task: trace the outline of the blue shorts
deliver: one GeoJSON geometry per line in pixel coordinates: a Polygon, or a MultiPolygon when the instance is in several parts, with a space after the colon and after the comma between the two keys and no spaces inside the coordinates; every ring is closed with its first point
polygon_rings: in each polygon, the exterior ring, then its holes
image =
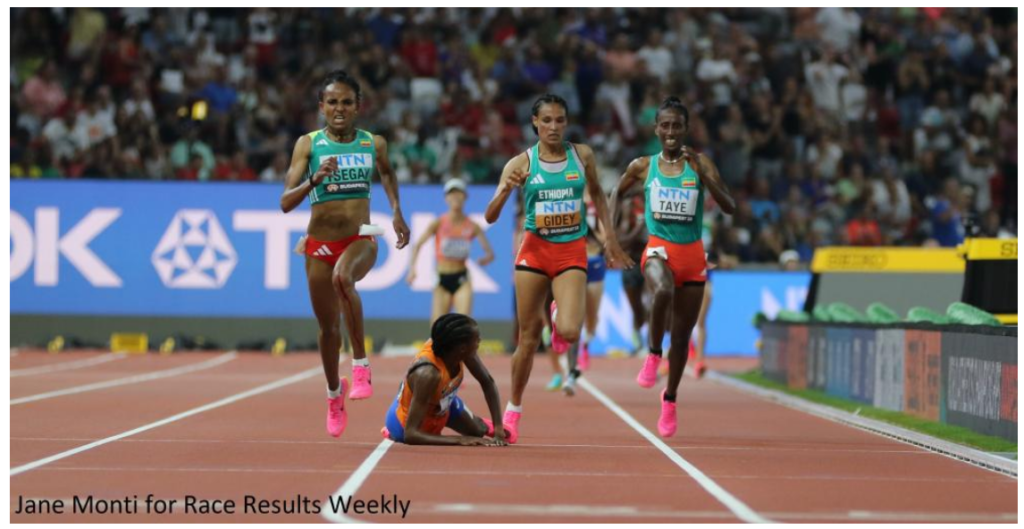
{"type": "MultiPolygon", "coordinates": [[[[397,412],[399,405],[399,398],[396,398],[386,415],[386,426],[388,430],[390,439],[396,442],[404,443],[404,428],[397,416],[397,412]]],[[[446,426],[451,428],[452,422],[460,417],[466,408],[461,398],[455,396],[452,401],[449,408],[449,415],[446,426]]]]}
{"type": "Polygon", "coordinates": [[[600,255],[588,257],[587,268],[587,283],[592,283],[604,281],[606,273],[606,265],[604,257],[600,255]]]}

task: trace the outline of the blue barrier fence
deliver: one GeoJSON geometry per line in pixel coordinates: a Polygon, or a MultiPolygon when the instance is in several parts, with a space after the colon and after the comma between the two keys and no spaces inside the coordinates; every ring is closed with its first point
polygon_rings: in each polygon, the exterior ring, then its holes
{"type": "MultiPolygon", "coordinates": [[[[286,215],[278,210],[281,186],[264,184],[77,181],[11,181],[11,314],[305,318],[312,317],[302,257],[291,252],[308,223],[308,204],[286,215]]],[[[810,280],[807,273],[755,272],[720,272],[713,275],[714,297],[708,320],[708,354],[755,354],[756,332],[751,323],[754,313],[762,310],[770,316],[782,308],[800,309],[810,280]]],[[[366,319],[427,319],[435,279],[432,243],[427,243],[415,264],[410,263],[411,250],[396,251],[387,199],[379,185],[371,194],[372,222],[386,228],[375,268],[359,284],[366,319]],[[410,266],[416,266],[418,276],[413,286],[404,282],[410,266]]],[[[510,320],[513,312],[511,210],[496,224],[488,227],[481,217],[494,188],[471,186],[465,210],[485,229],[497,259],[487,267],[469,265],[475,292],[474,317],[488,320],[510,320]]],[[[600,324],[591,348],[598,355],[612,348],[629,349],[632,334],[631,313],[617,270],[607,274],[600,324]]],[[[432,220],[446,210],[441,186],[402,187],[402,206],[416,241],[432,220]]],[[[474,244],[472,258],[483,255],[479,245],[474,244]]]]}

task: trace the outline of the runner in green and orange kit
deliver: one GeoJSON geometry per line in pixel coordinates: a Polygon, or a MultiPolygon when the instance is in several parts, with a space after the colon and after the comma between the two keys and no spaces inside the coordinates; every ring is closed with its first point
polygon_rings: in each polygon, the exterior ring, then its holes
{"type": "Polygon", "coordinates": [[[335,437],[341,436],[347,423],[347,413],[344,406],[348,380],[339,376],[338,369],[341,341],[339,316],[343,314],[353,350],[353,376],[352,399],[365,399],[372,395],[370,369],[364,346],[362,303],[354,284],[363,278],[375,264],[378,248],[375,236],[383,234],[383,230],[370,224],[369,196],[372,176],[375,172],[379,175],[393,212],[393,227],[398,239],[396,248],[400,249],[408,245],[410,232],[403,217],[399,201],[397,181],[389,163],[386,139],[355,127],[360,101],[359,83],[344,71],[333,71],[321,83],[318,106],[327,126],[302,136],[296,142],[280,205],[283,212],[290,212],[308,198],[312,207],[307,232],[298,249],[306,256],[306,269],[311,301],[319,326],[318,344],[327,381],[328,409],[326,425],[329,434],[335,437]]]}
{"type": "Polygon", "coordinates": [[[526,214],[525,233],[516,261],[515,287],[520,334],[513,361],[512,392],[503,420],[509,443],[518,439],[518,425],[522,412],[522,397],[529,379],[544,324],[542,315],[549,288],[555,297],[552,305],[553,347],[565,351],[579,340],[585,310],[587,264],[584,189],[588,189],[593,199],[599,221],[607,235],[605,242],[605,258],[611,268],[630,267],[634,262],[621,250],[612,229],[605,195],[599,184],[593,151],[587,145],[565,142],[564,135],[568,122],[567,103],[557,95],[547,94],[536,101],[532,110],[532,124],[539,137],[539,142],[529,150],[511,159],[505,166],[495,194],[486,210],[486,221],[495,223],[515,187],[522,187],[526,214]]]}
{"type": "Polygon", "coordinates": [[[613,208],[618,202],[617,197],[637,184],[644,184],[645,217],[649,238],[640,265],[654,294],[649,323],[649,353],[637,380],[642,387],[649,388],[657,382],[657,369],[662,357],[661,346],[666,324],[666,315],[671,314],[668,384],[662,394],[662,409],[658,424],[658,433],[664,437],[674,436],[677,427],[676,408],[676,394],[685,368],[690,337],[702,305],[707,274],[707,260],[702,240],[703,206],[705,189],[711,192],[724,213],[731,214],[735,211],[735,203],[712,161],[702,154],[696,154],[682,144],[689,125],[688,110],[677,97],[670,97],[661,104],[657,114],[655,131],[663,149],[658,155],[638,158],[631,162],[612,195],[613,208]]]}

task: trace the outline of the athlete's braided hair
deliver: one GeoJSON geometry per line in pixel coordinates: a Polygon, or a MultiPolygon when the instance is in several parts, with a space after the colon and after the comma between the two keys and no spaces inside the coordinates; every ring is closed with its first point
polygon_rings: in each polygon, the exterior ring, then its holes
{"type": "Polygon", "coordinates": [[[476,336],[477,332],[477,324],[474,319],[466,315],[454,313],[442,315],[433,325],[431,331],[431,337],[434,353],[443,358],[460,345],[476,336]]]}
{"type": "MultiPolygon", "coordinates": [[[[547,93],[538,98],[532,106],[532,116],[538,116],[540,108],[545,104],[559,104],[564,110],[568,116],[568,105],[565,99],[558,95],[551,93],[547,93]]],[[[539,135],[538,127],[531,125],[534,132],[539,135]]]]}
{"type": "Polygon", "coordinates": [[[689,129],[689,115],[688,110],[678,96],[669,96],[663,101],[659,107],[658,111],[659,115],[662,110],[672,109],[678,111],[684,119],[685,128],[689,129]]]}
{"type": "Polygon", "coordinates": [[[352,89],[356,96],[356,101],[357,105],[361,103],[361,89],[358,81],[352,76],[344,70],[334,70],[326,75],[321,82],[318,94],[318,100],[322,102],[325,89],[331,84],[336,83],[343,83],[347,85],[352,89]]]}

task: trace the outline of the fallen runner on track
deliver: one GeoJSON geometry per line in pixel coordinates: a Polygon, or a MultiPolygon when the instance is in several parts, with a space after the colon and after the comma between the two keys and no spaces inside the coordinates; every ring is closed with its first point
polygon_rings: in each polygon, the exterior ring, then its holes
{"type": "Polygon", "coordinates": [[[479,328],[470,316],[452,313],[441,316],[433,324],[430,339],[416,356],[387,415],[382,434],[393,441],[416,445],[507,446],[500,407],[500,398],[496,384],[477,354],[480,341],[479,328]],[[475,416],[457,395],[466,370],[480,382],[492,420],[475,416]],[[461,435],[441,435],[446,426],[461,435]]]}

